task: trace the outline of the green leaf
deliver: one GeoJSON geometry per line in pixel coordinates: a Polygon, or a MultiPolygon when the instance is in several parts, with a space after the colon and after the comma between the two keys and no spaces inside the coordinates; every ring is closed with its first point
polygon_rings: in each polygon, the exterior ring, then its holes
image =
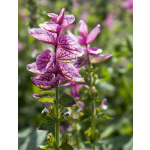
{"type": "Polygon", "coordinates": [[[53,135],[53,133],[49,133],[47,136],[47,141],[52,148],[59,150],[59,148],[53,135]]]}
{"type": "Polygon", "coordinates": [[[55,124],[57,121],[57,120],[52,118],[48,116],[46,116],[43,121],[40,127],[39,126],[39,130],[48,130],[52,128],[55,124]]]}
{"type": "Polygon", "coordinates": [[[97,68],[91,68],[89,69],[84,70],[88,73],[91,73],[97,71],[97,68]]]}
{"type": "Polygon", "coordinates": [[[42,149],[47,149],[52,150],[52,147],[49,145],[39,145],[38,147],[42,149]]]}
{"type": "Polygon", "coordinates": [[[61,150],[74,150],[71,145],[67,145],[66,147],[61,150]]]}
{"type": "Polygon", "coordinates": [[[63,139],[60,145],[60,148],[62,148],[62,150],[73,150],[72,146],[71,146],[67,143],[69,139],[69,136],[67,135],[66,134],[63,138],[63,139]]]}
{"type": "Polygon", "coordinates": [[[55,92],[53,91],[43,91],[39,94],[33,94],[33,97],[39,101],[42,102],[53,102],[55,98],[55,92]]]}
{"type": "Polygon", "coordinates": [[[109,119],[113,119],[113,118],[107,115],[103,114],[99,115],[103,118],[109,119]]]}
{"type": "Polygon", "coordinates": [[[85,144],[90,144],[90,141],[85,141],[85,144]]]}
{"type": "Polygon", "coordinates": [[[95,81],[95,85],[96,85],[106,80],[108,80],[108,78],[104,78],[102,79],[98,79],[95,81]]]}
{"type": "Polygon", "coordinates": [[[66,134],[63,138],[62,143],[61,141],[60,147],[62,147],[62,148],[66,146],[66,141],[68,141],[69,136],[66,134]]]}
{"type": "Polygon", "coordinates": [[[59,102],[58,103],[66,107],[70,107],[76,105],[77,104],[73,97],[69,96],[71,95],[66,94],[62,94],[59,99],[59,102]]]}

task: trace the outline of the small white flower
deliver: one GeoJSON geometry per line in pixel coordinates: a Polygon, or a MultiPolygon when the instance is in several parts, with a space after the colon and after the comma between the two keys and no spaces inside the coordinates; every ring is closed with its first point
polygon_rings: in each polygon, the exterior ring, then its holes
{"type": "Polygon", "coordinates": [[[42,115],[44,112],[48,112],[48,109],[46,107],[42,110],[42,115]]]}
{"type": "Polygon", "coordinates": [[[102,108],[104,110],[105,110],[109,107],[107,105],[103,105],[102,108]]]}

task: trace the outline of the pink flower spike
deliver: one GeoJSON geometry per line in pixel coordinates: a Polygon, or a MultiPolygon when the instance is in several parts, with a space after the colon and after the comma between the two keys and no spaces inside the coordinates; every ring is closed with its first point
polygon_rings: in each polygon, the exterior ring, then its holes
{"type": "Polygon", "coordinates": [[[62,85],[65,86],[74,86],[75,84],[75,82],[69,82],[69,83],[62,85]]]}
{"type": "MultiPolygon", "coordinates": [[[[49,61],[46,66],[46,70],[52,69],[51,70],[54,68],[54,62],[56,58],[56,53],[54,52],[51,57],[49,61]]],[[[49,70],[49,72],[50,72],[50,71],[49,70]]]]}
{"type": "Polygon", "coordinates": [[[73,35],[68,29],[67,34],[78,43],[81,45],[86,45],[86,40],[81,37],[78,37],[74,35],[73,35]]]}
{"type": "Polygon", "coordinates": [[[85,54],[97,55],[101,53],[102,51],[102,49],[99,49],[95,47],[90,47],[85,49],[84,50],[84,54],[87,55],[85,54]]]}
{"type": "Polygon", "coordinates": [[[79,57],[82,56],[84,52],[83,51],[82,47],[75,41],[70,37],[68,35],[63,34],[59,35],[59,36],[57,40],[57,43],[59,48],[57,54],[58,55],[57,59],[63,62],[70,62],[76,60],[78,56],[79,57]],[[68,55],[68,59],[67,57],[68,55]]]}
{"type": "Polygon", "coordinates": [[[44,42],[45,43],[56,45],[56,40],[57,34],[55,33],[50,32],[40,28],[34,28],[29,30],[29,35],[39,40],[40,41],[44,42]]]}
{"type": "Polygon", "coordinates": [[[79,29],[80,33],[84,40],[85,38],[85,41],[88,35],[88,28],[86,24],[85,24],[83,20],[80,20],[79,23],[79,29]]]}
{"type": "Polygon", "coordinates": [[[43,75],[38,76],[34,77],[31,77],[31,81],[35,84],[34,85],[38,87],[38,88],[45,89],[49,90],[53,88],[58,87],[61,85],[69,82],[68,80],[59,74],[59,75],[56,76],[58,77],[54,77],[52,73],[46,73],[43,75]]]}
{"type": "Polygon", "coordinates": [[[65,8],[63,8],[60,13],[60,14],[57,18],[57,24],[60,24],[61,25],[64,19],[64,16],[65,8]]]}
{"type": "Polygon", "coordinates": [[[90,59],[92,64],[97,63],[98,63],[102,62],[110,58],[113,54],[112,52],[111,54],[101,55],[95,55],[97,56],[93,55],[92,57],[92,54],[90,59]]]}
{"type": "Polygon", "coordinates": [[[57,80],[58,78],[59,82],[58,87],[59,87],[64,84],[68,84],[66,83],[71,82],[69,81],[61,75],[59,73],[56,78],[57,80]]]}
{"type": "Polygon", "coordinates": [[[82,109],[83,111],[84,107],[84,103],[80,101],[78,102],[82,109]]]}
{"type": "Polygon", "coordinates": [[[103,100],[100,107],[104,110],[105,110],[109,107],[108,106],[104,104],[107,102],[107,99],[103,99],[103,100]]]}
{"type": "Polygon", "coordinates": [[[60,62],[58,62],[55,67],[56,67],[56,70],[57,74],[61,74],[63,76],[69,81],[78,82],[82,82],[83,81],[84,83],[84,80],[80,75],[76,68],[71,64],[64,64],[60,62]]]}
{"type": "Polygon", "coordinates": [[[72,89],[71,88],[70,95],[75,99],[80,99],[81,96],[79,92],[80,89],[86,85],[81,85],[73,83],[75,84],[72,89]]]}
{"type": "Polygon", "coordinates": [[[75,18],[73,14],[69,15],[65,15],[64,18],[64,19],[61,25],[62,27],[62,28],[61,32],[65,30],[67,28],[69,28],[67,27],[75,21],[75,18]]]}
{"type": "Polygon", "coordinates": [[[44,73],[46,71],[46,67],[49,62],[50,58],[51,58],[52,54],[50,50],[45,50],[39,54],[36,59],[36,65],[38,70],[42,73],[44,73]]]}
{"type": "Polygon", "coordinates": [[[77,91],[75,86],[71,89],[70,94],[74,99],[80,99],[81,95],[80,95],[79,91],[77,91]]]}
{"type": "Polygon", "coordinates": [[[40,27],[48,31],[55,33],[60,33],[60,32],[62,28],[62,26],[58,24],[54,24],[50,22],[46,22],[44,23],[39,25],[40,27]]]}
{"type": "Polygon", "coordinates": [[[57,21],[58,15],[53,13],[48,13],[47,15],[53,19],[51,20],[55,23],[57,23],[57,21]]]}
{"type": "Polygon", "coordinates": [[[89,34],[87,37],[86,43],[88,44],[92,42],[97,36],[100,32],[100,24],[98,24],[89,34]]]}
{"type": "Polygon", "coordinates": [[[67,62],[65,63],[74,61],[78,58],[77,57],[76,55],[71,52],[73,51],[67,51],[61,48],[58,48],[57,51],[57,61],[62,62],[67,62]]]}
{"type": "Polygon", "coordinates": [[[73,64],[76,68],[79,68],[87,64],[88,63],[87,58],[81,57],[82,58],[78,58],[73,64]]]}
{"type": "Polygon", "coordinates": [[[27,70],[36,74],[42,75],[40,74],[42,74],[37,68],[36,62],[32,63],[27,65],[27,70]]]}
{"type": "Polygon", "coordinates": [[[44,75],[40,75],[35,77],[31,77],[31,80],[35,86],[41,89],[48,89],[46,90],[53,88],[57,85],[57,84],[56,80],[54,83],[53,81],[54,77],[53,74],[49,73],[45,73],[44,75]]]}

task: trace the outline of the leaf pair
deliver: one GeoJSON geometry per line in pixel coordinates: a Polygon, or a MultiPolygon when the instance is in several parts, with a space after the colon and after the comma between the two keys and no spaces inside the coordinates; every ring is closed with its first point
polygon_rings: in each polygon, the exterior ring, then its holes
{"type": "MultiPolygon", "coordinates": [[[[33,94],[33,97],[37,99],[38,101],[42,102],[46,102],[53,103],[55,99],[55,92],[53,91],[44,91],[39,94],[33,94]]],[[[74,98],[67,94],[62,94],[59,99],[58,103],[61,105],[65,106],[66,107],[70,107],[76,105],[77,103],[74,99],[74,98]]]]}

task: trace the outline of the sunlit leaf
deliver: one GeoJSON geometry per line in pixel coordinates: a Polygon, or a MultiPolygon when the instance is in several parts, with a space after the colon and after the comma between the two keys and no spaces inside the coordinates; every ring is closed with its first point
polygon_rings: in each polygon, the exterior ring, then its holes
{"type": "Polygon", "coordinates": [[[103,114],[99,115],[103,118],[109,119],[113,119],[113,118],[107,115],[103,114]]]}
{"type": "Polygon", "coordinates": [[[55,98],[55,92],[53,91],[43,91],[39,94],[33,94],[33,97],[39,101],[42,102],[53,102],[55,98]]]}

